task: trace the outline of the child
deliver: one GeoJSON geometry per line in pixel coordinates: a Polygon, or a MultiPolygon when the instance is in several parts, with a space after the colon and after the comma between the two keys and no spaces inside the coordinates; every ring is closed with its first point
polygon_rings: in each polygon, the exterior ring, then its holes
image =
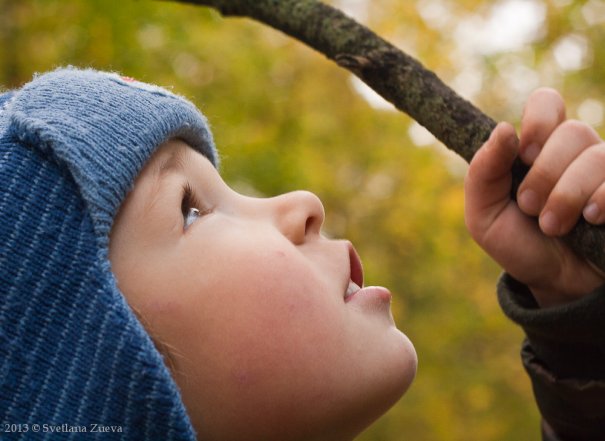
{"type": "Polygon", "coordinates": [[[411,343],[394,325],[390,313],[390,293],[382,288],[364,288],[360,261],[349,242],[324,240],[319,233],[323,218],[322,204],[311,193],[299,192],[267,200],[244,198],[225,187],[215,170],[218,159],[205,119],[190,103],[161,89],[112,74],[66,69],[43,75],[5,99],[1,112],[2,245],[0,323],[2,388],[0,414],[10,437],[56,439],[58,431],[77,440],[101,427],[120,439],[144,440],[189,439],[226,440],[351,439],[397,401],[413,377],[417,360],[411,343]]]}
{"type": "MultiPolygon", "coordinates": [[[[360,260],[349,242],[325,239],[319,232],[325,215],[320,201],[309,192],[295,192],[269,199],[246,198],[227,187],[216,170],[218,159],[206,121],[188,102],[164,90],[112,74],[65,69],[39,77],[19,91],[4,96],[0,118],[0,147],[2,188],[0,342],[2,348],[0,410],[2,430],[15,438],[83,437],[76,432],[126,439],[274,440],[351,440],[395,403],[406,390],[415,375],[416,357],[412,343],[393,325],[388,289],[364,286],[360,260]]],[[[505,310],[528,331],[524,357],[546,420],[562,439],[599,439],[603,432],[602,333],[595,321],[603,301],[598,288],[603,281],[599,273],[569,254],[560,243],[539,234],[508,199],[508,169],[516,148],[510,127],[501,124],[471,165],[467,182],[467,219],[472,234],[508,271],[498,290],[505,310]],[[523,249],[514,243],[501,245],[498,236],[514,229],[532,249],[523,249]]],[[[581,159],[599,139],[571,140],[573,154],[560,164],[548,156],[560,157],[566,146],[557,142],[566,127],[586,133],[585,126],[563,123],[562,111],[552,121],[532,97],[523,123],[521,149],[527,162],[535,162],[527,139],[544,146],[522,188],[534,191],[536,203],[519,201],[525,213],[553,212],[562,227],[542,219],[546,234],[561,234],[586,205],[586,218],[601,223],[591,202],[603,207],[599,175],[569,198],[549,199],[559,193],[541,185],[543,174],[569,192],[581,179],[563,172],[570,163],[582,170],[595,161],[581,159]]],[[[536,101],[550,110],[553,93],[540,92],[549,96],[536,101]]]]}

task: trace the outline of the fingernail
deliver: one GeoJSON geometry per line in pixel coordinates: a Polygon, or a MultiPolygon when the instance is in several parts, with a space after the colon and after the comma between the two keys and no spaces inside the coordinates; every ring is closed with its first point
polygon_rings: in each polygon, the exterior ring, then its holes
{"type": "Polygon", "coordinates": [[[526,189],[519,194],[517,202],[519,206],[526,214],[533,215],[537,215],[540,210],[540,206],[539,199],[535,191],[530,189],[526,189]]]}
{"type": "Polygon", "coordinates": [[[599,219],[600,215],[600,210],[597,204],[593,202],[588,205],[583,211],[583,215],[585,219],[589,222],[593,223],[597,223],[599,219]]]}
{"type": "Polygon", "coordinates": [[[545,234],[554,236],[559,235],[560,231],[560,223],[556,215],[552,212],[548,211],[541,216],[539,221],[541,229],[545,234]]]}
{"type": "Polygon", "coordinates": [[[530,143],[524,150],[522,154],[522,158],[524,162],[528,164],[532,164],[538,156],[540,152],[540,148],[538,144],[534,143],[530,143]]]}

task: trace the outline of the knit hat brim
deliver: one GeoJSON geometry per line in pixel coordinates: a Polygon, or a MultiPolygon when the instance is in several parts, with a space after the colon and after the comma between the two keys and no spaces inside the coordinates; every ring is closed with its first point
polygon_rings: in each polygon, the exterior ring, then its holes
{"type": "Polygon", "coordinates": [[[160,87],[143,83],[113,73],[65,68],[37,77],[15,95],[8,106],[9,129],[20,142],[40,151],[68,168],[88,205],[98,238],[103,241],[107,238],[115,215],[136,177],[155,149],[169,138],[180,138],[207,157],[217,167],[218,157],[207,120],[192,103],[160,87]]]}

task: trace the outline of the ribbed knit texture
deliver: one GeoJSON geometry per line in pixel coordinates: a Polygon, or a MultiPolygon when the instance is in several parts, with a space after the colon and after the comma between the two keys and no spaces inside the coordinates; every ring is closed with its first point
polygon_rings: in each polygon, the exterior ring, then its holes
{"type": "Polygon", "coordinates": [[[103,73],[69,68],[38,77],[21,90],[0,96],[0,355],[0,424],[27,424],[28,432],[0,434],[0,439],[51,439],[190,440],[196,438],[174,382],[151,340],[126,303],[117,286],[108,261],[108,236],[114,217],[139,172],[156,147],[170,137],[180,137],[217,164],[216,153],[205,118],[189,102],[162,89],[103,73]],[[120,433],[90,433],[93,424],[115,427],[120,433]],[[84,429],[88,434],[56,431],[84,429]]]}
{"type": "Polygon", "coordinates": [[[559,378],[570,378],[590,380],[601,380],[605,378],[605,328],[603,324],[603,314],[605,310],[605,285],[599,287],[589,294],[574,302],[544,309],[539,308],[528,288],[507,274],[503,274],[498,285],[498,300],[505,314],[518,325],[522,326],[537,357],[559,378]]]}
{"type": "MultiPolygon", "coordinates": [[[[522,360],[531,380],[535,398],[543,418],[562,440],[587,441],[602,441],[605,437],[605,329],[602,324],[605,310],[605,286],[599,287],[579,300],[566,304],[543,309],[539,308],[528,287],[504,273],[498,284],[498,299],[505,314],[516,323],[522,326],[527,336],[522,349],[522,360]]],[[[554,438],[545,435],[544,440],[554,438]]]]}

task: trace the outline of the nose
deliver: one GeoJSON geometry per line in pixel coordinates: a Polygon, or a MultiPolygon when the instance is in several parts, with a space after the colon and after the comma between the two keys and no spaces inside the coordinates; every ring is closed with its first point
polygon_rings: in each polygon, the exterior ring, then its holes
{"type": "Polygon", "coordinates": [[[323,205],[320,199],[313,193],[306,191],[297,191],[288,193],[269,199],[273,206],[274,219],[278,229],[294,244],[300,245],[313,236],[318,236],[325,218],[325,213],[323,205]]]}

